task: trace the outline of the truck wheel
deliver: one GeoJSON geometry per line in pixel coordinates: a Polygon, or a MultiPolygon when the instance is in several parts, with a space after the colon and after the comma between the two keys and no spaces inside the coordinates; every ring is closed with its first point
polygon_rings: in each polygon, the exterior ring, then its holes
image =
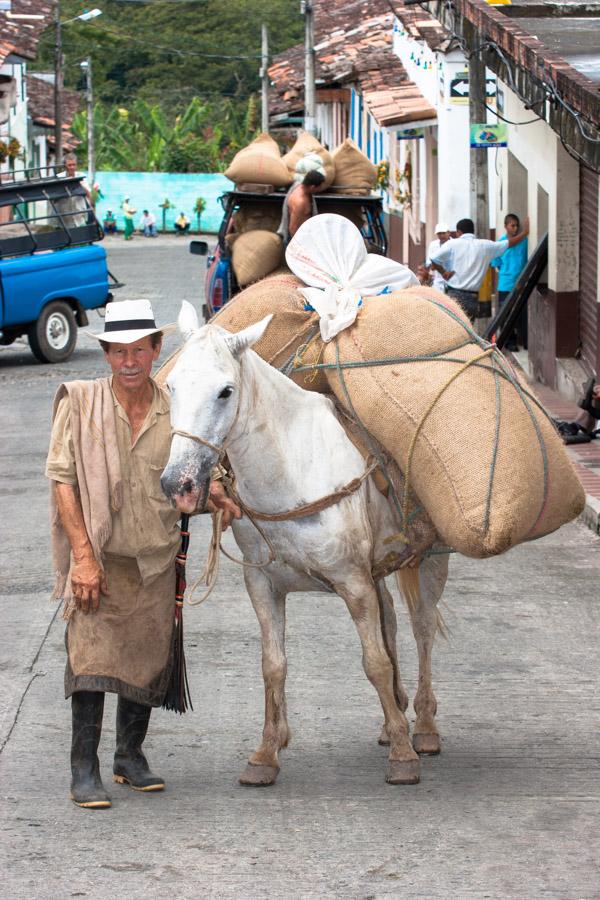
{"type": "Polygon", "coordinates": [[[37,321],[30,326],[28,337],[31,350],[37,359],[46,363],[55,363],[62,362],[69,358],[73,352],[77,339],[77,327],[74,314],[69,304],[63,301],[53,301],[44,307],[37,321]]]}

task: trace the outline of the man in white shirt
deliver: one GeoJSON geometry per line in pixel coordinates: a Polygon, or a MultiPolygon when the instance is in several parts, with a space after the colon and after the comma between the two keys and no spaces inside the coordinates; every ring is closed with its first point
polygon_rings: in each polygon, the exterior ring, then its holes
{"type": "Polygon", "coordinates": [[[450,238],[450,233],[447,224],[443,223],[438,223],[435,227],[435,232],[436,238],[431,242],[429,246],[425,265],[430,269],[432,277],[432,286],[445,293],[446,289],[446,282],[438,269],[431,266],[432,258],[440,251],[442,247],[450,238]]]}
{"type": "MultiPolygon", "coordinates": [[[[91,205],[91,194],[89,185],[85,177],[79,182],[85,191],[85,195],[74,195],[53,201],[56,209],[63,217],[67,228],[77,227],[86,225],[88,221],[88,210],[91,205]]],[[[77,157],[71,153],[66,156],[64,161],[65,171],[56,177],[62,178],[73,178],[81,175],[77,171],[77,157]]],[[[58,227],[58,220],[53,220],[54,227],[58,227]]]]}
{"type": "Polygon", "coordinates": [[[140,229],[146,237],[155,237],[157,236],[155,216],[146,209],[144,209],[140,222],[140,229]]]}
{"type": "Polygon", "coordinates": [[[526,238],[529,232],[529,219],[525,220],[522,231],[506,240],[494,241],[474,238],[474,222],[469,219],[461,219],[456,226],[457,238],[447,241],[444,245],[431,259],[432,265],[441,272],[447,284],[447,294],[457,300],[472,322],[477,317],[479,309],[478,293],[490,263],[497,256],[526,238]]]}

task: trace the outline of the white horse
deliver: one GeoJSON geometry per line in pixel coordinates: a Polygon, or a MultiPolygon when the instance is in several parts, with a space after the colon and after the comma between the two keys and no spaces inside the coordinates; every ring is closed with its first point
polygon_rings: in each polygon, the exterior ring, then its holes
{"type": "MultiPolygon", "coordinates": [[[[239,780],[246,785],[274,784],[279,770],[279,751],[288,745],[290,734],[286,714],[285,599],[293,591],[335,592],[344,599],[362,642],[364,671],[379,695],[385,722],[379,742],[390,746],[385,780],[396,785],[418,783],[420,763],[417,753],[439,753],[441,740],[435,723],[436,703],[431,684],[431,651],[438,620],[436,610],[447,576],[447,556],[431,556],[421,564],[417,578],[419,601],[410,608],[419,655],[419,687],[413,704],[417,715],[412,745],[405,711],[409,701],[400,679],[396,651],[396,622],[393,600],[382,579],[377,585],[371,576],[373,564],[388,553],[391,545],[382,541],[397,532],[390,505],[369,474],[352,493],[317,513],[291,521],[259,522],[274,551],[275,560],[262,567],[270,552],[264,538],[246,515],[233,523],[234,536],[246,562],[245,582],[260,625],[262,641],[262,666],[265,689],[265,718],[262,739],[239,780]]],[[[249,349],[263,335],[271,316],[233,336],[214,324],[199,328],[194,307],[184,302],[178,324],[187,343],[166,381],[171,393],[171,420],[174,433],[169,460],[161,479],[163,490],[181,510],[189,512],[205,502],[208,480],[220,454],[226,452],[235,477],[238,495],[246,506],[266,512],[288,511],[333,493],[365,473],[365,460],[348,438],[328,397],[301,389],[249,349]]]]}

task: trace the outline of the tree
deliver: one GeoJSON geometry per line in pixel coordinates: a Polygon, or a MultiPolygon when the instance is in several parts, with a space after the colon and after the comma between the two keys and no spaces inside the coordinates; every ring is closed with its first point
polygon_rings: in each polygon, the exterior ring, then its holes
{"type": "Polygon", "coordinates": [[[195,202],[194,209],[197,219],[197,229],[199,233],[201,230],[201,218],[202,214],[206,208],[206,201],[203,197],[198,197],[195,202]]]}
{"type": "MultiPolygon", "coordinates": [[[[84,89],[84,76],[73,62],[91,55],[93,63],[95,96],[102,103],[130,108],[136,100],[143,100],[152,107],[156,105],[168,113],[182,111],[196,95],[204,102],[228,98],[245,101],[259,90],[261,22],[269,27],[272,56],[302,40],[304,26],[299,3],[288,0],[240,0],[226,4],[219,0],[206,0],[201,4],[142,2],[135,3],[106,0],[102,5],[103,15],[89,23],[72,22],[63,31],[63,47],[66,58],[65,77],[67,87],[84,89]]],[[[54,32],[51,26],[43,35],[38,62],[42,68],[52,69],[54,32]]],[[[62,18],[69,19],[82,13],[81,0],[61,0],[62,18]]]]}
{"type": "MultiPolygon", "coordinates": [[[[252,140],[256,133],[256,101],[253,96],[243,103],[235,103],[230,100],[204,102],[197,96],[179,114],[168,115],[159,104],[151,105],[138,98],[129,108],[96,104],[93,111],[96,151],[96,166],[98,170],[190,172],[213,172],[224,171],[235,152],[252,140]]],[[[74,134],[81,142],[78,151],[83,163],[87,153],[87,127],[85,113],[81,112],[75,116],[72,128],[74,134]]]]}

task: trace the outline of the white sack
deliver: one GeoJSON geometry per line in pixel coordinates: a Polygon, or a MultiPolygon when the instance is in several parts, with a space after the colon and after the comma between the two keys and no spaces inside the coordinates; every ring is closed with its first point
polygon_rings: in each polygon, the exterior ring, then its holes
{"type": "Polygon", "coordinates": [[[321,173],[325,179],[326,174],[321,157],[317,152],[309,152],[299,159],[295,166],[294,182],[302,182],[306,174],[311,171],[315,170],[321,173]]]}
{"type": "Polygon", "coordinates": [[[419,283],[415,275],[405,265],[376,254],[368,254],[360,230],[345,217],[333,214],[320,214],[309,219],[299,228],[286,250],[286,262],[294,274],[310,287],[298,289],[320,316],[320,330],[323,341],[327,342],[355,321],[362,297],[397,291],[419,283]]]}

